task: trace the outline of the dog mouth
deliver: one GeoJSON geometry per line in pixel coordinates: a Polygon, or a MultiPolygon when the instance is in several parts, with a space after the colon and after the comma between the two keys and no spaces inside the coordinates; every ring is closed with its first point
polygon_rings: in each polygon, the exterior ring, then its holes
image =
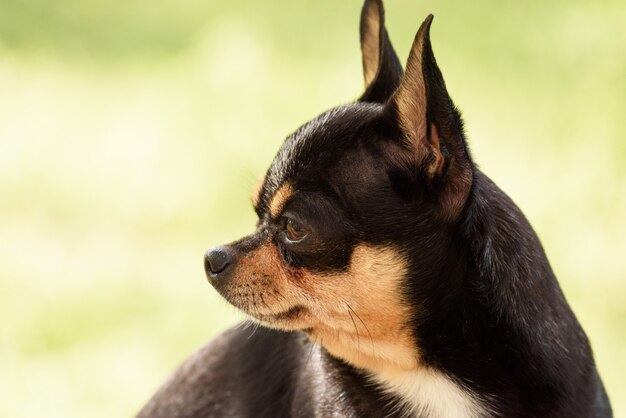
{"type": "Polygon", "coordinates": [[[306,312],[306,308],[301,305],[295,305],[287,310],[274,314],[269,314],[251,313],[252,316],[262,321],[267,322],[280,322],[291,321],[299,318],[306,312]]]}

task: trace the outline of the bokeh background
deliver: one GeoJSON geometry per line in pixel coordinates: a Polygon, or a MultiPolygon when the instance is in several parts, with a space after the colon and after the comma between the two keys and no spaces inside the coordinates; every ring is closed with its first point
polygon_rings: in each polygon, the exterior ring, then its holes
{"type": "MultiPolygon", "coordinates": [[[[131,417],[181,360],[206,341],[243,317],[216,296],[204,278],[202,256],[205,249],[248,233],[256,222],[248,197],[285,136],[303,122],[327,108],[356,98],[363,88],[357,28],[361,1],[139,0],[0,0],[0,417],[131,417]]],[[[569,300],[590,337],[617,416],[626,416],[626,282],[626,128],[626,4],[621,0],[555,0],[548,2],[421,0],[387,0],[388,31],[403,61],[419,24],[430,11],[436,16],[432,32],[433,46],[452,96],[463,112],[474,155],[481,166],[522,207],[539,234],[569,300]]]]}

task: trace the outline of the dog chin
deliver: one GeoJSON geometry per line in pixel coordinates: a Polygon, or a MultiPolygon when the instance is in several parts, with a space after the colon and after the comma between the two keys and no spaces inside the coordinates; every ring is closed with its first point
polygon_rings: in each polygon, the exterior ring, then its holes
{"type": "Polygon", "coordinates": [[[265,326],[272,328],[284,330],[301,330],[309,328],[311,325],[307,319],[309,311],[304,306],[300,305],[295,305],[289,309],[275,314],[266,314],[246,312],[249,315],[255,320],[265,326]]]}

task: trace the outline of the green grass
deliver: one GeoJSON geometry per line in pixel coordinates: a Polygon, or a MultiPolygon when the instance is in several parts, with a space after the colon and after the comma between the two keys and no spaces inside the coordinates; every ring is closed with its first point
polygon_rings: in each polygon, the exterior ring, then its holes
{"type": "MultiPolygon", "coordinates": [[[[203,250],[250,232],[255,222],[248,194],[286,135],[304,121],[327,108],[356,98],[362,86],[357,30],[360,2],[294,0],[289,3],[244,1],[41,1],[0,0],[0,267],[0,315],[4,318],[0,339],[0,417],[131,416],[179,362],[202,343],[243,317],[217,298],[203,277],[203,250]]],[[[390,33],[401,57],[405,57],[419,22],[431,11],[436,16],[431,39],[454,101],[463,111],[474,155],[484,170],[518,202],[537,230],[569,300],[590,337],[617,416],[625,416],[626,328],[621,322],[626,316],[626,257],[626,134],[621,122],[626,109],[626,9],[620,1],[586,2],[581,0],[531,4],[480,0],[472,3],[396,0],[387,4],[390,33]]]]}

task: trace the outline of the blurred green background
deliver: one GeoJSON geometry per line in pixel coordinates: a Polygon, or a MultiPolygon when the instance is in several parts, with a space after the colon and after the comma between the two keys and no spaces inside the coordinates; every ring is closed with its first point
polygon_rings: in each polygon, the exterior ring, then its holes
{"type": "MultiPolygon", "coordinates": [[[[361,1],[152,0],[0,0],[0,361],[0,417],[131,417],[186,355],[243,316],[220,300],[205,281],[202,265],[203,250],[250,232],[256,220],[248,198],[287,133],[326,108],[357,98],[363,88],[357,27],[361,1]]],[[[564,291],[591,339],[600,370],[618,416],[626,416],[626,325],[626,282],[626,135],[623,123],[626,104],[626,4],[621,0],[556,0],[552,2],[395,0],[386,1],[389,32],[403,62],[419,23],[432,11],[436,17],[432,32],[434,49],[452,95],[464,114],[471,146],[480,165],[522,207],[541,237],[564,291]]]]}

